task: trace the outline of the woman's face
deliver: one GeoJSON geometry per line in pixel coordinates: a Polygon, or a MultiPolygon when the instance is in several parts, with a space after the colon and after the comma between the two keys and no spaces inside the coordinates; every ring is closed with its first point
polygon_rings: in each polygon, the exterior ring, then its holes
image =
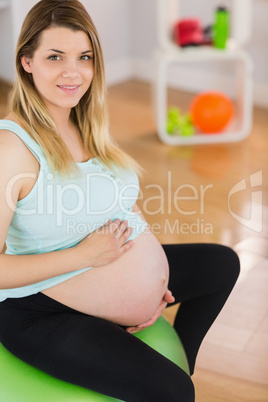
{"type": "Polygon", "coordinates": [[[92,44],[86,33],[82,31],[72,31],[71,29],[59,27],[54,27],[46,30],[42,33],[40,43],[32,58],[22,57],[21,61],[24,69],[32,75],[35,86],[49,110],[53,113],[65,110],[69,111],[78,104],[80,100],[90,87],[94,73],[92,44]]]}

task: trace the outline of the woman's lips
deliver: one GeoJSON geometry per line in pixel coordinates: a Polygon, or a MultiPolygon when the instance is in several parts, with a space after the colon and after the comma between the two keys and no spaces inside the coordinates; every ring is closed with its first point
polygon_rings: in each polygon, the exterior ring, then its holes
{"type": "Polygon", "coordinates": [[[62,90],[64,92],[68,94],[73,94],[77,93],[80,87],[80,85],[58,85],[58,88],[62,90]]]}

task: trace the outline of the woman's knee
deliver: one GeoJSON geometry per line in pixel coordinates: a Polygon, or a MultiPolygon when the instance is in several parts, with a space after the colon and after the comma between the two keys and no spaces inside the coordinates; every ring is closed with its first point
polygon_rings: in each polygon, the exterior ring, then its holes
{"type": "Polygon", "coordinates": [[[219,245],[217,251],[217,264],[216,275],[219,275],[223,284],[227,287],[233,287],[237,280],[239,276],[240,272],[240,263],[239,258],[236,252],[231,248],[223,245],[219,245]]]}
{"type": "MultiPolygon", "coordinates": [[[[184,381],[184,382],[179,385],[177,385],[177,392],[175,389],[174,398],[171,400],[177,401],[194,402],[195,400],[195,390],[194,385],[191,379],[191,377],[186,374],[184,381]],[[177,396],[181,395],[180,396],[180,397],[177,396]]],[[[165,399],[168,400],[170,399],[165,399]]]]}
{"type": "Polygon", "coordinates": [[[226,270],[228,266],[228,274],[232,280],[236,281],[240,273],[240,261],[238,256],[236,252],[231,248],[225,246],[221,246],[224,247],[224,254],[226,263],[225,264],[226,270]]]}
{"type": "Polygon", "coordinates": [[[189,374],[183,373],[183,376],[181,376],[179,381],[174,380],[173,386],[168,389],[166,389],[166,393],[167,395],[166,399],[159,399],[159,401],[162,400],[171,401],[178,402],[176,401],[190,402],[194,402],[195,398],[195,391],[193,383],[190,376],[187,375],[189,374]]]}
{"type": "Polygon", "coordinates": [[[178,367],[174,370],[164,370],[160,373],[158,372],[156,376],[151,377],[151,381],[147,378],[144,385],[143,389],[146,389],[146,395],[141,399],[145,401],[160,402],[164,401],[175,402],[179,401],[188,402],[194,402],[195,398],[195,391],[193,383],[190,376],[178,367]]]}

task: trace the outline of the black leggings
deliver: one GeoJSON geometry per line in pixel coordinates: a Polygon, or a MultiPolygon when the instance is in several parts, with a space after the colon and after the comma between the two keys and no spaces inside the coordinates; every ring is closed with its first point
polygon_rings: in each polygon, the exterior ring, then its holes
{"type": "MultiPolygon", "coordinates": [[[[5,347],[21,359],[58,378],[128,402],[164,402],[190,402],[194,401],[194,387],[190,378],[183,370],[119,326],[106,320],[82,314],[40,293],[19,299],[8,299],[0,304],[0,340],[5,347]]],[[[177,301],[181,303],[174,325],[183,343],[189,362],[191,374],[193,374],[196,356],[200,345],[205,335],[222,308],[236,281],[239,273],[239,261],[237,255],[227,247],[209,244],[183,244],[179,245],[164,245],[170,268],[169,288],[177,301]]]]}

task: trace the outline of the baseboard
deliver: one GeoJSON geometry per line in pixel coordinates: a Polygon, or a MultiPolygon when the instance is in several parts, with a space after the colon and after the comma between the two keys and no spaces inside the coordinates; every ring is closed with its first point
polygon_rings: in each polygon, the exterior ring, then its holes
{"type": "MultiPolygon", "coordinates": [[[[188,66],[172,66],[169,70],[167,80],[168,86],[189,92],[198,92],[205,91],[209,88],[216,88],[223,91],[230,97],[234,97],[234,90],[235,86],[234,79],[227,74],[208,71],[204,69],[200,70],[192,68],[188,66]]],[[[113,85],[134,78],[148,82],[152,82],[154,74],[154,70],[152,61],[143,59],[123,59],[117,61],[108,63],[106,67],[107,77],[107,85],[113,85]]],[[[253,96],[254,104],[261,107],[268,108],[268,84],[254,83],[253,88],[253,96]]]]}
{"type": "Polygon", "coordinates": [[[133,63],[131,59],[132,58],[122,58],[124,59],[115,60],[117,61],[108,62],[105,67],[106,73],[106,80],[107,86],[115,85],[133,78],[133,63]]]}
{"type": "Polygon", "coordinates": [[[254,105],[262,107],[267,108],[268,108],[268,87],[267,83],[254,83],[253,92],[254,105]]]}
{"type": "Polygon", "coordinates": [[[12,87],[13,86],[13,82],[4,78],[0,77],[0,83],[1,85],[5,85],[9,87],[12,87]]]}
{"type": "MultiPolygon", "coordinates": [[[[199,70],[196,68],[192,68],[188,66],[174,65],[169,68],[167,76],[167,85],[170,87],[194,93],[204,91],[210,88],[216,88],[219,90],[223,90],[227,95],[232,96],[234,95],[234,86],[233,79],[231,79],[225,74],[221,74],[214,72],[204,70],[206,69],[199,70]]],[[[132,62],[132,78],[152,82],[154,74],[154,70],[153,63],[148,60],[142,60],[134,59],[132,62]]]]}

